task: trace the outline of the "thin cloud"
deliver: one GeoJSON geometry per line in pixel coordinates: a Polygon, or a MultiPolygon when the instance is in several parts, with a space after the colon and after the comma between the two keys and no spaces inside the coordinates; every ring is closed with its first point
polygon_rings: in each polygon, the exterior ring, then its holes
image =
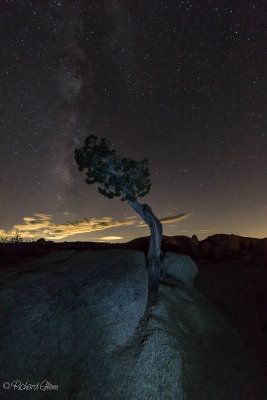
{"type": "Polygon", "coordinates": [[[120,236],[106,236],[98,238],[98,240],[103,241],[118,240],[120,240],[124,238],[120,236]]]}
{"type": "MultiPolygon", "coordinates": [[[[180,214],[175,216],[165,217],[160,219],[160,222],[163,223],[170,223],[177,222],[183,219],[185,219],[192,215],[191,213],[182,213],[180,214]]],[[[136,227],[143,227],[147,225],[145,223],[141,223],[136,227]]]]}
{"type": "Polygon", "coordinates": [[[185,219],[192,215],[191,213],[181,213],[181,214],[174,216],[162,218],[160,220],[161,223],[168,223],[180,221],[180,220],[185,219]]]}
{"type": "Polygon", "coordinates": [[[112,219],[114,218],[109,217],[85,219],[81,220],[82,221],[69,222],[62,224],[57,224],[52,221],[52,217],[50,215],[42,214],[34,214],[34,217],[24,217],[23,219],[24,223],[16,225],[9,231],[0,230],[0,236],[5,236],[12,237],[17,231],[24,239],[37,239],[41,237],[50,240],[56,240],[65,238],[72,235],[97,231],[120,226],[125,226],[134,224],[135,220],[120,221],[112,219]]]}
{"type": "Polygon", "coordinates": [[[198,234],[205,233],[209,233],[213,232],[220,231],[220,229],[199,229],[194,232],[196,233],[200,233],[198,234]]]}

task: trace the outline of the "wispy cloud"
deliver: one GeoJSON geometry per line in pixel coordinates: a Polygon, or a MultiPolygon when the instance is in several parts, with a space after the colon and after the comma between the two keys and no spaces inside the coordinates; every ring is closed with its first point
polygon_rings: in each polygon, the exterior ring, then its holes
{"type": "Polygon", "coordinates": [[[199,229],[194,232],[198,233],[207,233],[219,231],[221,229],[217,229],[213,228],[215,229],[199,229]]]}
{"type": "Polygon", "coordinates": [[[16,225],[9,231],[0,230],[0,236],[11,236],[15,234],[16,230],[24,239],[37,239],[42,237],[48,240],[53,240],[62,239],[75,234],[87,233],[121,226],[132,225],[135,223],[135,219],[123,221],[114,220],[112,217],[108,217],[85,219],[78,221],[59,224],[53,223],[52,216],[45,214],[34,214],[34,217],[24,217],[23,219],[24,223],[16,225]]]}
{"type": "MultiPolygon", "coordinates": [[[[191,217],[191,213],[182,213],[180,214],[175,216],[165,217],[160,219],[160,222],[163,223],[170,223],[177,222],[181,220],[189,217],[190,215],[191,217]]],[[[146,224],[142,222],[136,227],[141,227],[146,226],[146,224]]]]}
{"type": "Polygon", "coordinates": [[[106,236],[98,238],[98,240],[103,241],[107,241],[120,240],[124,238],[120,236],[106,236]]]}
{"type": "Polygon", "coordinates": [[[191,216],[193,214],[189,213],[181,213],[181,214],[174,216],[162,218],[160,220],[161,223],[168,223],[180,221],[180,220],[185,219],[191,216]]]}
{"type": "MultiPolygon", "coordinates": [[[[59,240],[72,235],[86,233],[94,232],[116,227],[133,225],[138,223],[137,227],[142,227],[147,225],[144,223],[139,223],[139,218],[134,216],[128,216],[122,221],[114,219],[110,217],[94,218],[60,224],[56,224],[53,220],[52,216],[47,214],[37,213],[30,217],[23,217],[23,223],[15,225],[8,232],[0,228],[0,237],[10,237],[15,235],[16,231],[25,239],[32,239],[34,240],[42,237],[48,240],[59,240]]],[[[163,223],[173,223],[189,217],[191,214],[183,213],[175,216],[166,217],[159,219],[163,223]]],[[[118,236],[104,236],[97,239],[105,241],[120,240],[124,237],[118,236]]]]}
{"type": "Polygon", "coordinates": [[[8,235],[7,234],[5,230],[1,229],[0,230],[0,237],[4,237],[8,235]]]}

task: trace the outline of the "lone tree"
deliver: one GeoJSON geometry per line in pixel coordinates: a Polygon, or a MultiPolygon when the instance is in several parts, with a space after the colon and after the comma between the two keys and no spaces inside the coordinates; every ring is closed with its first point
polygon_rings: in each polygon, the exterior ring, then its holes
{"type": "Polygon", "coordinates": [[[115,150],[110,148],[110,142],[105,138],[99,139],[97,136],[91,135],[86,138],[84,147],[75,150],[75,159],[81,172],[84,168],[88,169],[86,180],[87,184],[91,184],[98,183],[98,191],[103,195],[111,199],[115,197],[120,197],[122,201],[127,201],[132,208],[136,211],[150,228],[151,234],[147,258],[147,264],[149,275],[149,285],[151,289],[156,289],[159,283],[160,278],[161,251],[162,227],[160,222],[147,204],[140,204],[137,200],[138,197],[143,197],[150,191],[151,183],[147,158],[140,161],[135,161],[128,158],[123,158],[117,155],[115,150]]]}

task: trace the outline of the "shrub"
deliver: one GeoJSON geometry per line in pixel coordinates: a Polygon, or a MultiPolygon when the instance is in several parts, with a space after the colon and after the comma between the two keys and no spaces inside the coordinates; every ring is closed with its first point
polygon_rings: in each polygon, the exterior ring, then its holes
{"type": "Polygon", "coordinates": [[[12,236],[0,237],[0,243],[22,243],[24,241],[23,237],[19,234],[18,230],[17,230],[14,236],[12,236]]]}

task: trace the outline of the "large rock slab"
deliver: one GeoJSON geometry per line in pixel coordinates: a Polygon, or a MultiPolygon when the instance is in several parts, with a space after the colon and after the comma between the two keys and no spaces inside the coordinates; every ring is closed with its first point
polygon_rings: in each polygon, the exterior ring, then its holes
{"type": "MultiPolygon", "coordinates": [[[[91,393],[88,398],[116,400],[130,399],[135,400],[178,400],[182,399],[199,400],[248,400],[265,398],[260,382],[256,378],[250,362],[250,355],[237,333],[231,329],[227,322],[213,304],[193,287],[186,285],[181,280],[167,274],[159,286],[158,292],[150,294],[146,311],[134,338],[122,350],[113,352],[109,360],[110,370],[106,374],[106,381],[97,386],[98,392],[92,390],[89,382],[85,391],[77,393],[77,399],[82,399],[82,393],[91,393]]],[[[83,381],[87,381],[85,372],[83,381]]]]}
{"type": "MultiPolygon", "coordinates": [[[[134,333],[143,314],[147,303],[148,278],[143,253],[132,250],[104,250],[83,252],[67,251],[52,253],[25,266],[9,268],[2,272],[1,282],[0,301],[2,307],[0,329],[1,354],[0,358],[1,372],[1,382],[12,382],[17,380],[34,384],[40,383],[47,379],[52,384],[59,385],[56,394],[51,389],[51,398],[64,400],[72,398],[70,394],[76,391],[76,385],[81,386],[81,371],[86,371],[88,381],[95,376],[105,377],[105,357],[117,347],[124,346],[134,333]]],[[[2,390],[1,399],[22,399],[21,393],[17,390],[2,390]]],[[[37,389],[31,398],[42,399],[45,393],[37,389]]]]}
{"type": "Polygon", "coordinates": [[[2,278],[0,301],[4,308],[1,324],[1,382],[20,382],[40,386],[27,390],[1,390],[1,399],[8,400],[24,399],[43,400],[176,400],[184,399],[197,400],[250,400],[265,398],[260,385],[255,383],[253,366],[249,362],[249,355],[238,334],[233,331],[217,308],[192,285],[197,266],[188,258],[166,255],[165,266],[169,273],[164,276],[157,292],[151,293],[147,299],[147,276],[144,253],[130,250],[104,250],[100,251],[70,251],[51,254],[24,267],[5,268],[2,278]]]}
{"type": "Polygon", "coordinates": [[[161,399],[220,400],[224,399],[235,400],[248,400],[264,398],[260,387],[250,364],[250,355],[247,348],[243,344],[238,335],[230,326],[213,304],[204,296],[194,288],[184,284],[181,280],[168,275],[160,285],[157,300],[151,307],[153,316],[149,321],[151,326],[155,329],[165,333],[172,348],[173,359],[169,360],[162,372],[164,379],[169,374],[173,374],[173,382],[180,381],[180,391],[174,390],[174,384],[167,392],[168,396],[154,397],[161,399]],[[175,367],[177,355],[179,353],[181,365],[179,369],[175,367]]]}

